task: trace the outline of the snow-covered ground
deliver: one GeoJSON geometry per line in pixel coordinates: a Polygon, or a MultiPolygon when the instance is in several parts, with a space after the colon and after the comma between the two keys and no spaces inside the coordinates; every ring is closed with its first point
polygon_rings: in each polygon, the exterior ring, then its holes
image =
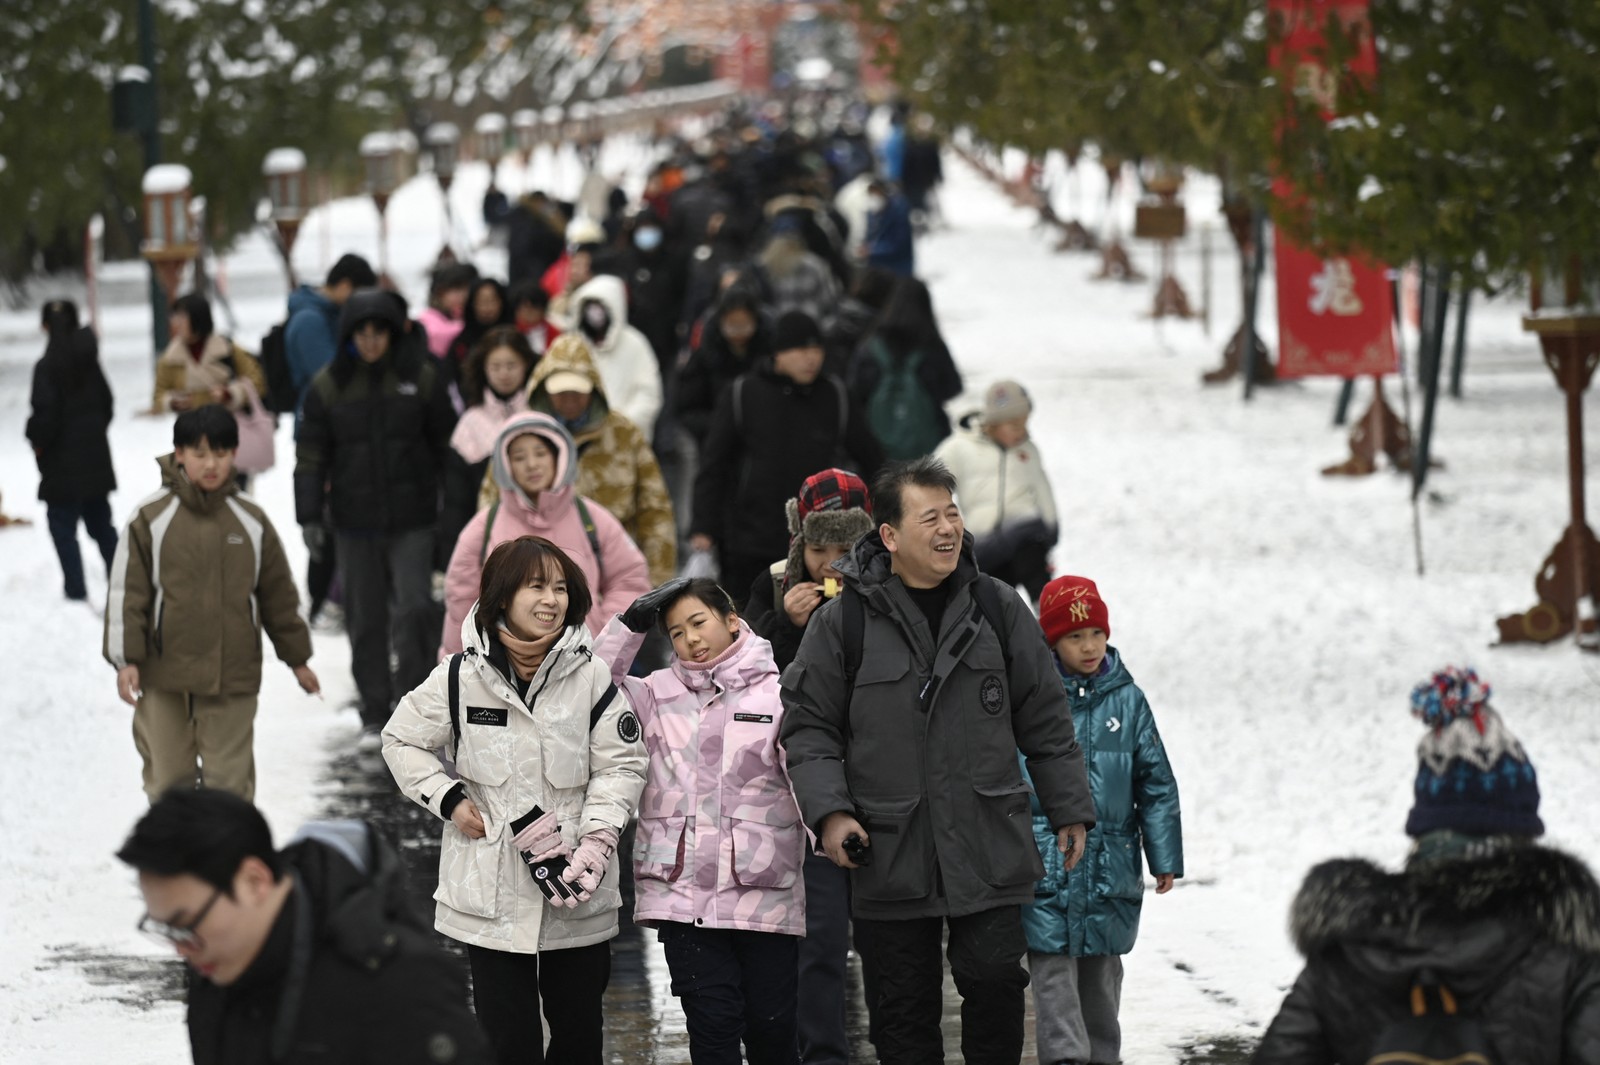
{"type": "MultiPolygon", "coordinates": [[[[1179,277],[1199,301],[1201,226],[1213,226],[1212,335],[1195,323],[1149,322],[1150,286],[1089,282],[1098,260],[1050,252],[1052,239],[954,158],[942,200],[948,225],[917,249],[952,348],[969,381],[968,403],[1001,375],[1022,379],[1037,405],[1033,426],[1058,496],[1064,529],[1055,568],[1095,578],[1112,608],[1114,639],[1154,705],[1184,793],[1188,876],[1171,896],[1147,896],[1140,945],[1129,958],[1124,998],[1125,1060],[1142,1065],[1178,1061],[1180,1045],[1259,1034],[1298,967],[1284,930],[1288,901],[1308,864],[1334,854],[1400,860],[1418,730],[1406,710],[1409,685],[1443,662],[1475,662],[1538,767],[1551,842],[1600,859],[1600,827],[1581,812],[1600,728],[1600,662],[1571,646],[1494,648],[1494,617],[1532,605],[1532,576],[1567,520],[1561,399],[1511,301],[1474,305],[1464,400],[1441,402],[1434,450],[1448,465],[1434,474],[1422,514],[1428,576],[1416,577],[1407,482],[1394,475],[1330,481],[1318,469],[1345,456],[1344,434],[1329,425],[1337,383],[1319,380],[1262,390],[1246,405],[1238,387],[1200,387],[1237,315],[1236,269],[1210,181],[1190,180],[1191,236],[1179,249],[1179,277]]],[[[30,366],[41,350],[35,309],[0,316],[0,484],[6,512],[33,518],[36,527],[0,530],[0,644],[6,656],[0,722],[11,744],[0,830],[0,1061],[173,1063],[187,1055],[179,1006],[130,994],[128,971],[163,955],[132,930],[141,908],[130,874],[110,856],[144,806],[128,718],[100,652],[100,618],[64,600],[23,433],[30,366]]],[[[327,700],[303,697],[282,665],[268,665],[258,721],[259,800],[281,837],[324,805],[326,760],[356,735],[345,637],[317,635],[315,660],[327,700]]],[[[151,382],[148,309],[128,299],[139,268],[117,267],[107,285],[125,298],[102,313],[103,359],[119,403],[112,436],[121,491],[112,500],[118,521],[157,484],[152,459],[169,445],[169,419],[145,416],[151,382]]],[[[389,205],[391,272],[417,304],[444,233],[437,185],[419,177],[389,205]]],[[[283,282],[266,241],[247,241],[225,262],[238,338],[249,345],[282,316],[283,282]]],[[[376,212],[358,198],[315,214],[302,229],[295,266],[313,279],[346,249],[376,255],[376,212]]],[[[302,570],[290,496],[291,443],[282,429],[278,465],[255,488],[302,570]]],[[[486,168],[467,164],[451,190],[460,243],[477,244],[486,168]]],[[[513,192],[532,179],[566,196],[577,191],[576,160],[541,152],[530,177],[503,167],[499,180],[513,192]]],[[[637,186],[644,145],[612,145],[603,166],[637,186]]],[[[1097,219],[1105,187],[1085,166],[1081,199],[1097,219]]],[[[1273,342],[1271,287],[1264,293],[1263,334],[1273,342]]],[[[104,576],[90,560],[91,597],[103,598],[104,576]]],[[[1591,434],[1588,462],[1600,468],[1600,440],[1591,434]]],[[[1141,246],[1135,262],[1150,270],[1154,252],[1141,246]]],[[[1600,402],[1591,391],[1585,410],[1594,425],[1600,402]]]]}

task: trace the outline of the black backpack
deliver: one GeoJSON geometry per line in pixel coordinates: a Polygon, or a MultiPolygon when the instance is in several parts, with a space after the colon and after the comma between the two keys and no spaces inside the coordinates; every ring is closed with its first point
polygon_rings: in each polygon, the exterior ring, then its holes
{"type": "Polygon", "coordinates": [[[1499,1065],[1481,1026],[1475,1018],[1464,1016],[1454,995],[1430,970],[1417,973],[1411,992],[1410,1004],[1412,1016],[1387,1026],[1379,1035],[1366,1065],[1499,1065]]]}
{"type": "Polygon", "coordinates": [[[298,393],[294,385],[292,372],[288,361],[286,343],[286,323],[280,323],[273,326],[261,341],[259,360],[261,364],[267,387],[266,393],[262,398],[267,409],[276,414],[291,414],[297,409],[298,393]]]}

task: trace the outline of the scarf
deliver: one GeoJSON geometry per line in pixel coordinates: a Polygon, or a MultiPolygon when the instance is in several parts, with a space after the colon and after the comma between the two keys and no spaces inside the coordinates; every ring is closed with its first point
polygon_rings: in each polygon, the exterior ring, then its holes
{"type": "Polygon", "coordinates": [[[193,362],[198,364],[202,361],[207,344],[208,338],[202,338],[191,342],[187,342],[185,346],[193,362]]]}
{"type": "Polygon", "coordinates": [[[544,637],[531,640],[525,640],[513,635],[503,622],[496,634],[506,652],[514,670],[524,682],[531,680],[552,647],[565,630],[560,629],[544,637]]]}

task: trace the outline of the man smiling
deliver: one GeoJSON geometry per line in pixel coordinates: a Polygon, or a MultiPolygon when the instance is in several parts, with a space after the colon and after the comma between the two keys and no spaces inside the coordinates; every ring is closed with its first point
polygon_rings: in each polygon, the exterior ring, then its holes
{"type": "Polygon", "coordinates": [[[266,821],[254,806],[229,792],[177,788],[163,796],[137,824],[117,856],[135,869],[147,910],[138,929],[177,951],[198,978],[189,981],[188,1026],[195,1065],[330,1062],[394,1065],[486,1065],[490,1058],[482,1034],[466,1006],[463,985],[428,934],[398,916],[382,882],[396,856],[372,845],[365,826],[354,822],[325,822],[283,851],[275,850],[266,821]]]}
{"type": "Polygon", "coordinates": [[[941,462],[927,457],[891,466],[872,490],[878,529],[862,537],[836,565],[846,591],[814,613],[796,657],[782,676],[783,746],[800,810],[830,859],[852,872],[852,913],[867,978],[876,986],[877,1051],[884,1065],[941,1060],[942,936],[948,924],[948,956],[962,1004],[962,1044],[965,1061],[1015,1065],[1022,1052],[1026,948],[1020,914],[1043,870],[1031,833],[1029,794],[1015,755],[1022,750],[1068,869],[1076,864],[1095,813],[1066,698],[1037,624],[1013,591],[978,571],[955,497],[955,480],[941,462]]]}

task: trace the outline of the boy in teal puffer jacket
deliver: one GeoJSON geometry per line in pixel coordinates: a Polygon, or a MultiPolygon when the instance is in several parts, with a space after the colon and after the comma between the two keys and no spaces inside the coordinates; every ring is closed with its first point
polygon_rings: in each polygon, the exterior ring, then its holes
{"type": "Polygon", "coordinates": [[[1057,660],[1084,755],[1097,814],[1097,825],[1089,832],[1083,859],[1070,876],[1064,870],[1054,831],[1035,800],[1033,810],[1034,833],[1046,870],[1036,887],[1034,903],[1023,910],[1035,1007],[1038,1060],[1044,1065],[1118,1062],[1122,1036],[1118,1016],[1123,970],[1120,956],[1132,950],[1137,935],[1144,880],[1140,857],[1141,844],[1157,882],[1157,894],[1165,894],[1183,874],[1181,818],[1177,785],[1148,703],[1109,641],[1109,612],[1092,580],[1068,576],[1049,582],[1040,598],[1040,623],[1057,660]]]}

